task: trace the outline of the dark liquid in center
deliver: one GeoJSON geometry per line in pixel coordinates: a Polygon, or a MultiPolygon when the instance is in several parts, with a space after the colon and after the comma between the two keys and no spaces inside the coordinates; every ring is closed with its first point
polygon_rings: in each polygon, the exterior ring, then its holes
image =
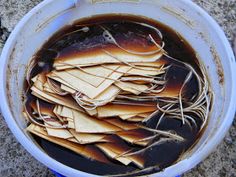
{"type": "MultiPolygon", "coordinates": [[[[53,60],[57,55],[59,50],[59,55],[65,55],[70,54],[76,51],[81,51],[98,47],[103,47],[103,45],[107,45],[102,36],[102,30],[99,25],[105,26],[122,45],[126,45],[125,38],[129,38],[133,36],[133,40],[129,41],[135,45],[140,41],[135,41],[136,37],[135,34],[140,34],[148,36],[151,33],[155,39],[159,40],[153,30],[148,31],[147,28],[130,22],[131,21],[140,22],[157,27],[163,35],[163,41],[165,41],[165,49],[169,55],[182,61],[189,63],[199,72],[198,62],[194,51],[184,39],[173,30],[166,26],[155,21],[141,17],[127,16],[99,16],[81,20],[74,24],[63,29],[58,32],[51,38],[47,42],[36,55],[37,60],[44,63],[44,68],[37,64],[32,72],[32,77],[42,72],[49,72],[52,68],[53,60]],[[84,25],[89,26],[89,31],[85,33],[81,32],[77,33],[70,33],[80,28],[84,25]]],[[[166,118],[159,126],[159,130],[174,130],[179,135],[187,140],[183,142],[167,142],[152,148],[146,152],[145,156],[146,162],[146,168],[155,165],[159,165],[159,167],[147,173],[153,173],[161,170],[169,166],[177,161],[181,154],[188,150],[197,140],[200,134],[199,129],[202,123],[199,118],[196,118],[198,126],[198,128],[191,128],[179,120],[166,118]]],[[[137,167],[131,165],[127,166],[122,165],[116,162],[112,162],[111,164],[107,164],[87,159],[67,149],[36,136],[33,136],[38,143],[45,151],[49,156],[66,165],[79,170],[90,173],[100,175],[123,174],[137,169],[137,167]]],[[[185,68],[173,62],[173,66],[168,70],[167,77],[168,81],[167,88],[177,89],[183,81],[188,73],[185,68]]],[[[195,77],[193,77],[187,85],[185,91],[185,95],[188,99],[192,97],[198,92],[198,85],[195,77]]],[[[147,126],[152,127],[159,120],[154,118],[149,122],[147,126]]],[[[34,99],[34,97],[28,93],[30,98],[34,99]]]]}

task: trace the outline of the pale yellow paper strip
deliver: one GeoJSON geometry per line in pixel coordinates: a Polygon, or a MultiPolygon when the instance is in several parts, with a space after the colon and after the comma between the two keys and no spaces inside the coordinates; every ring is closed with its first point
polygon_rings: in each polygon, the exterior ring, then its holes
{"type": "Polygon", "coordinates": [[[118,65],[110,65],[109,68],[111,69],[107,69],[101,66],[95,66],[83,68],[83,70],[77,69],[67,70],[68,73],[90,84],[95,87],[97,87],[106,80],[106,77],[108,77],[120,66],[118,65]]]}
{"type": "Polygon", "coordinates": [[[115,85],[124,91],[126,91],[132,93],[136,95],[138,95],[148,89],[148,86],[144,85],[137,84],[128,82],[116,82],[115,85]]]}
{"type": "Polygon", "coordinates": [[[81,111],[83,110],[79,107],[79,106],[73,99],[69,99],[65,97],[59,96],[55,94],[46,93],[33,86],[32,88],[31,86],[31,90],[47,100],[49,100],[54,103],[66,106],[71,108],[74,109],[81,111]]]}
{"type": "MultiPolygon", "coordinates": [[[[51,72],[58,77],[62,80],[63,80],[63,84],[64,84],[72,88],[75,88],[76,90],[81,92],[88,96],[89,98],[93,99],[103,92],[106,89],[111,85],[124,74],[118,73],[113,73],[108,77],[111,79],[107,79],[98,87],[94,87],[86,82],[83,81],[66,72],[55,72],[51,72]]],[[[124,67],[120,68],[121,71],[126,72],[131,68],[129,67],[124,67]]],[[[49,75],[49,77],[54,78],[49,75]]]]}
{"type": "Polygon", "coordinates": [[[97,134],[83,133],[79,133],[72,129],[69,130],[71,134],[75,137],[80,144],[88,144],[93,143],[104,142],[108,142],[110,141],[105,138],[108,135],[101,134],[97,134]]]}
{"type": "Polygon", "coordinates": [[[108,122],[124,130],[131,130],[139,128],[139,126],[133,123],[128,123],[130,122],[123,121],[117,118],[113,118],[111,119],[104,119],[104,121],[108,122]]]}
{"type": "Polygon", "coordinates": [[[108,117],[124,115],[130,114],[134,114],[150,112],[155,111],[157,108],[154,106],[146,107],[142,106],[138,106],[128,105],[130,106],[124,105],[120,105],[111,104],[103,106],[97,108],[98,113],[98,117],[108,117]]]}
{"type": "Polygon", "coordinates": [[[73,110],[74,121],[75,125],[76,132],[85,133],[113,133],[117,131],[121,131],[122,129],[107,122],[91,117],[90,116],[80,112],[73,110]]]}

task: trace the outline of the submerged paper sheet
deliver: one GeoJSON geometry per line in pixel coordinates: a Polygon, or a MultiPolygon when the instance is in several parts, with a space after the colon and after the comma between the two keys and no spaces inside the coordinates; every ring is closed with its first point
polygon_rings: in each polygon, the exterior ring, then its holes
{"type": "Polygon", "coordinates": [[[162,57],[164,51],[152,55],[146,56],[137,55],[126,52],[116,47],[109,47],[104,50],[105,49],[96,49],[92,51],[89,51],[81,53],[74,54],[66,56],[59,57],[55,60],[54,65],[54,67],[58,70],[63,70],[76,67],[77,66],[89,66],[101,64],[112,63],[119,63],[128,62],[132,63],[149,62],[154,62],[162,57]],[[105,52],[109,50],[109,53],[105,52]]]}
{"type": "Polygon", "coordinates": [[[32,133],[42,138],[59,145],[69,149],[89,159],[93,159],[101,162],[108,163],[109,163],[109,161],[104,155],[104,154],[99,151],[95,148],[91,146],[87,146],[81,145],[77,143],[70,142],[70,141],[58,138],[48,136],[46,132],[42,127],[35,125],[31,124],[31,125],[27,127],[27,130],[32,133]]]}

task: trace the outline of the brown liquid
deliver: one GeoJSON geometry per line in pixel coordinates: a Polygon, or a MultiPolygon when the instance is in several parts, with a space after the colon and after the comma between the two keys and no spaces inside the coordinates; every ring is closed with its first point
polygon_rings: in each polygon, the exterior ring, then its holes
{"type": "MultiPolygon", "coordinates": [[[[108,28],[120,44],[130,47],[129,49],[142,51],[146,49],[137,47],[141,45],[147,46],[152,45],[140,40],[136,33],[145,35],[152,34],[155,39],[158,40],[158,36],[154,33],[146,28],[129,22],[132,21],[140,22],[152,25],[156,27],[162,32],[165,43],[166,44],[164,49],[173,57],[190,64],[197,70],[199,70],[198,63],[194,50],[190,47],[190,45],[173,30],[166,26],[146,18],[130,16],[122,16],[100,16],[81,20],[75,23],[74,25],[66,27],[55,34],[42,48],[36,55],[37,60],[44,63],[43,67],[36,65],[32,73],[32,77],[42,72],[49,72],[52,68],[53,60],[57,55],[64,56],[71,55],[76,52],[103,47],[108,45],[102,36],[102,29],[98,26],[101,24],[108,28]],[[86,24],[91,29],[85,33],[82,32],[65,35],[79,28],[76,24],[81,25],[86,24]],[[133,41],[126,42],[129,37],[132,37],[133,41]]],[[[183,152],[187,150],[197,141],[199,133],[199,128],[194,128],[191,130],[187,124],[183,125],[180,120],[172,119],[165,119],[159,126],[159,130],[174,130],[179,135],[187,140],[183,142],[167,142],[152,148],[145,153],[146,167],[157,165],[160,167],[148,172],[149,173],[153,173],[161,170],[176,162],[183,152]]],[[[67,149],[47,141],[41,138],[34,136],[36,140],[49,156],[66,165],[79,170],[90,173],[100,175],[123,174],[137,169],[134,165],[125,166],[113,161],[111,164],[107,164],[83,158],[83,157],[67,149]]],[[[188,73],[186,69],[177,62],[174,62],[166,58],[167,61],[172,62],[172,66],[169,70],[167,76],[168,82],[167,87],[173,90],[179,89],[188,73]]],[[[187,85],[184,93],[186,98],[191,98],[198,90],[196,78],[192,78],[190,82],[187,85]]],[[[158,120],[154,118],[151,121],[147,122],[147,126],[152,127],[156,124],[158,120]]],[[[202,122],[197,120],[198,127],[200,127],[202,122]]],[[[34,100],[34,97],[28,93],[29,97],[34,100]]]]}

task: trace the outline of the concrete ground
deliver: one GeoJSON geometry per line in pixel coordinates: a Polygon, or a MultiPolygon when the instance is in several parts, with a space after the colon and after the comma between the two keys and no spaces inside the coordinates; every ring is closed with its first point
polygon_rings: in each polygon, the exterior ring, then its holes
{"type": "MultiPolygon", "coordinates": [[[[32,177],[50,177],[54,176],[45,166],[38,162],[27,152],[24,149],[16,140],[8,128],[0,112],[0,177],[25,177],[23,176],[32,177]]],[[[216,151],[200,164],[189,172],[183,175],[186,177],[236,177],[236,120],[235,120],[229,132],[222,143],[217,147],[216,151]]],[[[42,0],[0,0],[0,53],[5,42],[16,24],[22,17],[25,14],[42,0]]],[[[195,0],[193,1],[202,7],[218,22],[225,32],[231,44],[236,43],[233,39],[236,31],[236,0],[195,0]]]]}

